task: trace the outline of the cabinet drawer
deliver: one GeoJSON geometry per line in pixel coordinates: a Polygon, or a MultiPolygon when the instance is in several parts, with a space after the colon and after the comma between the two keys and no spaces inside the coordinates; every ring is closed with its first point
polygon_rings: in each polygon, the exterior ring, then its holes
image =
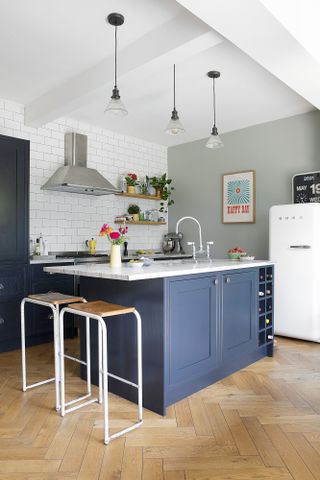
{"type": "Polygon", "coordinates": [[[24,296],[25,292],[26,276],[26,267],[0,267],[0,302],[15,299],[21,300],[24,296]]]}
{"type": "Polygon", "coordinates": [[[0,341],[15,339],[20,338],[20,304],[17,302],[4,302],[0,304],[0,341]]]}

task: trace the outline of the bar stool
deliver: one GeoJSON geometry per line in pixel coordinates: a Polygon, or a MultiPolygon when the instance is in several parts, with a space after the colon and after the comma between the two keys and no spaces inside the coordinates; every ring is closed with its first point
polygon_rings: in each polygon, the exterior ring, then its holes
{"type": "MultiPolygon", "coordinates": [[[[59,389],[60,377],[59,351],[60,345],[59,339],[60,335],[59,328],[59,314],[60,306],[80,302],[87,302],[82,296],[72,296],[63,294],[56,292],[48,292],[50,293],[38,294],[33,294],[26,297],[21,301],[21,338],[22,360],[22,389],[24,392],[30,389],[55,381],[56,399],[56,410],[60,411],[60,393],[59,389]],[[26,371],[26,359],[25,336],[25,304],[28,303],[48,307],[52,312],[54,339],[54,377],[28,385],[27,386],[26,371]]],[[[78,361],[75,357],[70,357],[73,361],[78,361]]],[[[87,320],[87,330],[89,330],[89,323],[87,320]]],[[[90,385],[90,393],[91,391],[91,383],[90,385]]]]}
{"type": "MultiPolygon", "coordinates": [[[[94,402],[103,403],[104,415],[104,443],[107,444],[112,440],[138,427],[143,423],[142,388],[142,339],[141,318],[139,312],[133,307],[126,307],[101,301],[94,301],[83,304],[74,304],[62,309],[60,315],[60,361],[61,383],[61,416],[94,402]],[[98,322],[98,353],[99,375],[99,397],[70,408],[66,410],[65,395],[65,380],[64,359],[66,356],[64,353],[64,316],[67,312],[85,317],[98,322]],[[114,316],[127,314],[134,314],[136,319],[137,331],[137,358],[138,384],[134,383],[128,380],[108,372],[108,356],[107,347],[108,343],[107,330],[107,325],[103,318],[114,316]],[[109,434],[108,388],[108,377],[109,377],[134,387],[138,390],[138,421],[131,426],[124,429],[112,435],[109,434]]],[[[79,401],[80,398],[71,402],[79,401]]]]}

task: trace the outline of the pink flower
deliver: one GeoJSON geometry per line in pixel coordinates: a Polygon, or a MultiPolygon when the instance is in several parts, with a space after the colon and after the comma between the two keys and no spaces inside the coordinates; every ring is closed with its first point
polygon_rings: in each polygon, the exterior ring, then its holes
{"type": "Polygon", "coordinates": [[[110,236],[110,239],[115,240],[119,239],[120,235],[120,233],[116,231],[112,232],[111,232],[109,236],[110,236]]]}
{"type": "Polygon", "coordinates": [[[123,227],[121,227],[123,226],[119,227],[119,232],[123,235],[124,235],[128,232],[128,228],[127,226],[123,227]]]}

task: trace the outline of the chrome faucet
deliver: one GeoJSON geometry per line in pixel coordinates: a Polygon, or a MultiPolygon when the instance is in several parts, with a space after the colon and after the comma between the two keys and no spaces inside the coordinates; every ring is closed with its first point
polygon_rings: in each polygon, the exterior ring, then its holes
{"type": "Polygon", "coordinates": [[[179,226],[182,221],[187,219],[192,220],[197,223],[199,234],[199,250],[195,253],[201,254],[205,253],[204,252],[202,241],[202,233],[201,226],[199,222],[196,218],[190,216],[186,216],[179,219],[176,224],[176,234],[180,233],[179,232],[179,226]]]}

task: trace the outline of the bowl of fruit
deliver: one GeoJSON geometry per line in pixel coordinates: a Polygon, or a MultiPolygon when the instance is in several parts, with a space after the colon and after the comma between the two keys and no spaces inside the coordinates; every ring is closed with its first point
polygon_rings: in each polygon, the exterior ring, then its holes
{"type": "Polygon", "coordinates": [[[130,260],[127,264],[128,267],[135,268],[139,268],[143,267],[144,263],[144,260],[138,259],[133,259],[135,260],[130,260]]]}
{"type": "Polygon", "coordinates": [[[231,249],[227,251],[228,255],[228,258],[234,260],[240,260],[240,258],[245,256],[247,255],[244,249],[243,249],[239,247],[236,247],[231,249]]]}

